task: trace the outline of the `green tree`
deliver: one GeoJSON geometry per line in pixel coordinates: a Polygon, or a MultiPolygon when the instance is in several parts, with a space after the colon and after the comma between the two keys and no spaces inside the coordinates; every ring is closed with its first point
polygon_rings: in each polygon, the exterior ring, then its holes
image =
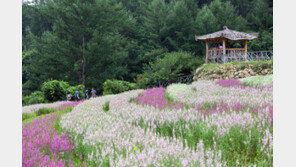
{"type": "Polygon", "coordinates": [[[168,35],[168,29],[166,25],[168,12],[168,8],[164,1],[165,0],[153,0],[148,6],[148,8],[145,14],[146,15],[144,19],[144,24],[146,32],[145,35],[148,40],[148,43],[154,47],[155,48],[159,48],[163,45],[165,45],[165,39],[168,35]]]}
{"type": "Polygon", "coordinates": [[[162,57],[157,58],[155,62],[150,63],[144,67],[144,73],[138,76],[137,81],[138,86],[142,88],[152,87],[157,86],[160,82],[164,82],[170,80],[174,80],[178,77],[192,74],[195,69],[203,63],[203,60],[194,56],[190,53],[181,51],[182,52],[175,52],[167,53],[162,57]]]}
{"type": "Polygon", "coordinates": [[[245,19],[237,13],[235,6],[232,5],[229,1],[225,2],[221,2],[220,0],[214,0],[209,6],[209,8],[212,12],[214,16],[215,16],[217,21],[217,27],[218,25],[219,29],[222,29],[223,26],[226,26],[231,29],[242,31],[246,30],[246,25],[247,23],[245,19]]]}
{"type": "Polygon", "coordinates": [[[267,0],[254,0],[252,3],[252,9],[251,9],[246,17],[249,23],[250,28],[256,31],[265,30],[269,30],[273,25],[273,11],[272,4],[271,2],[271,7],[267,0]]]}
{"type": "Polygon", "coordinates": [[[179,51],[183,50],[190,51],[194,51],[195,42],[194,41],[194,33],[195,35],[194,26],[194,18],[192,17],[187,5],[186,2],[182,1],[177,1],[169,6],[172,8],[169,11],[167,18],[167,26],[166,26],[168,31],[167,35],[165,38],[165,44],[167,47],[169,51],[179,51]]]}

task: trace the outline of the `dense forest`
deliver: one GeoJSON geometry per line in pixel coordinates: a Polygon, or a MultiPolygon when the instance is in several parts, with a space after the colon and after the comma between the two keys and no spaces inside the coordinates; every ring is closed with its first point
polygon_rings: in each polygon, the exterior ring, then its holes
{"type": "Polygon", "coordinates": [[[203,63],[205,54],[205,44],[194,40],[195,35],[200,35],[221,30],[224,25],[231,29],[246,32],[259,32],[258,39],[250,41],[248,45],[248,50],[273,50],[273,0],[267,0],[147,0],[36,0],[32,2],[22,2],[22,78],[23,96],[28,95],[35,91],[40,90],[43,83],[50,80],[66,81],[71,85],[83,84],[87,88],[95,87],[101,93],[103,83],[108,79],[114,79],[132,82],[140,82],[146,77],[157,77],[157,73],[164,68],[170,69],[161,75],[177,74],[173,76],[191,74],[193,70],[203,63]]]}

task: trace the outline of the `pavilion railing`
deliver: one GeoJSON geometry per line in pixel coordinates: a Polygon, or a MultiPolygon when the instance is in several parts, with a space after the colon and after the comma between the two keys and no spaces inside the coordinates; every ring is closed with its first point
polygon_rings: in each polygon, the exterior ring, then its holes
{"type": "MultiPolygon", "coordinates": [[[[209,62],[212,63],[220,63],[222,64],[235,61],[239,62],[246,61],[245,58],[245,53],[243,49],[226,49],[226,53],[224,56],[223,52],[223,50],[221,54],[221,49],[212,50],[209,50],[209,62]]],[[[273,51],[249,51],[251,52],[247,52],[247,61],[257,61],[268,60],[272,59],[273,55],[273,51]]]]}

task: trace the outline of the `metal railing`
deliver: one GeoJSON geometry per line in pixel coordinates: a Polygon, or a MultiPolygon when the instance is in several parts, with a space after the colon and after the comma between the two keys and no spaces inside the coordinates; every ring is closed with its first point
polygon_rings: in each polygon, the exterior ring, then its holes
{"type": "Polygon", "coordinates": [[[193,79],[194,75],[185,75],[187,76],[182,76],[172,79],[164,81],[159,81],[158,84],[159,87],[166,87],[171,84],[174,83],[180,83],[189,84],[193,82],[193,79]]]}
{"type": "MultiPolygon", "coordinates": [[[[224,55],[223,54],[221,55],[214,54],[209,56],[209,62],[212,63],[219,63],[224,64],[226,63],[235,61],[240,62],[245,61],[245,56],[244,52],[229,52],[224,55]]],[[[271,60],[273,56],[273,51],[250,51],[252,52],[247,52],[247,61],[258,61],[271,60]]]]}

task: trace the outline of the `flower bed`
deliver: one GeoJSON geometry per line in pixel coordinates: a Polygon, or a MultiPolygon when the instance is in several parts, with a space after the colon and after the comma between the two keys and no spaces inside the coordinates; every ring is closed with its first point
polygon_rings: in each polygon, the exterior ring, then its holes
{"type": "Polygon", "coordinates": [[[238,164],[242,166],[268,166],[272,165],[273,148],[272,143],[272,88],[264,88],[260,90],[251,88],[245,89],[234,87],[222,87],[210,81],[202,81],[189,84],[189,92],[176,92],[174,100],[190,106],[189,108],[181,107],[164,107],[170,104],[165,98],[165,88],[156,88],[144,90],[136,90],[122,93],[118,95],[106,96],[89,100],[74,108],[73,112],[67,114],[62,117],[61,126],[66,129],[83,137],[83,145],[89,149],[83,155],[89,163],[99,167],[105,164],[112,166],[147,166],[151,165],[162,166],[234,166],[238,164]],[[109,111],[105,112],[102,106],[109,101],[109,111]],[[130,102],[130,98],[135,98],[139,103],[130,102]]]}
{"type": "Polygon", "coordinates": [[[24,124],[22,130],[22,158],[23,166],[62,166],[60,167],[66,166],[65,161],[57,158],[60,153],[67,152],[71,151],[74,147],[76,147],[75,143],[71,142],[72,137],[67,133],[62,133],[60,137],[54,127],[54,122],[58,117],[58,115],[54,115],[52,116],[46,116],[41,119],[37,119],[32,122],[24,124]]]}

